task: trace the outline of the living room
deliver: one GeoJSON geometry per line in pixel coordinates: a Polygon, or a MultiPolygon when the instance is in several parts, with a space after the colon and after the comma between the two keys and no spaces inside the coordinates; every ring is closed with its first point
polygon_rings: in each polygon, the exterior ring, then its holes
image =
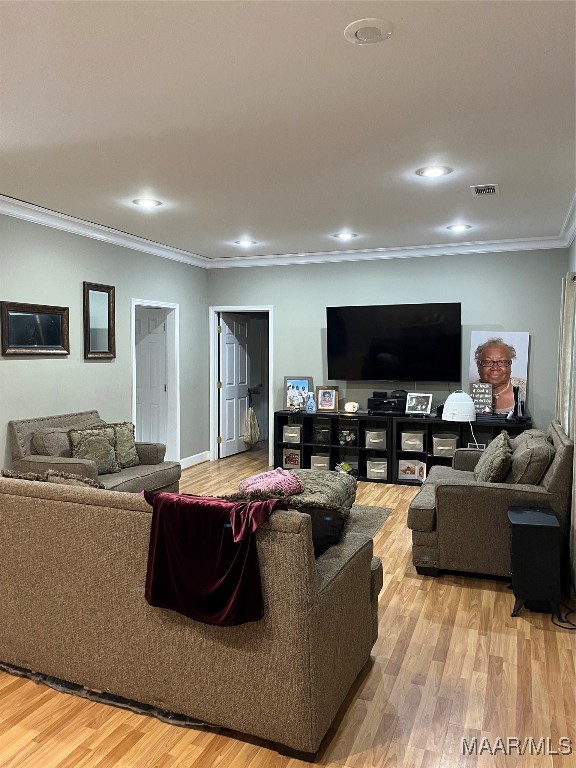
{"type": "MultiPolygon", "coordinates": [[[[138,218],[124,198],[138,197],[147,188],[160,198],[164,182],[154,189],[154,164],[134,171],[134,189],[123,188],[127,177],[119,178],[102,159],[137,143],[128,130],[115,142],[106,143],[106,131],[84,126],[85,136],[63,136],[60,146],[53,136],[44,148],[17,139],[36,109],[53,131],[57,123],[48,103],[33,105],[20,121],[10,99],[10,147],[2,151],[6,175],[0,198],[0,300],[69,308],[70,353],[66,355],[0,356],[0,467],[11,466],[7,429],[10,420],[96,409],[108,423],[134,419],[134,303],[178,306],[178,453],[174,457],[183,467],[184,491],[211,487],[208,480],[226,462],[208,462],[214,443],[211,307],[225,307],[239,311],[268,307],[270,321],[270,411],[260,414],[262,420],[283,407],[283,377],[297,374],[311,376],[315,384],[327,384],[326,306],[461,302],[463,381],[451,387],[444,383],[427,384],[434,408],[445,401],[450,389],[467,389],[466,362],[471,352],[471,332],[485,330],[529,333],[528,410],[533,425],[544,430],[556,416],[561,307],[565,275],[576,272],[576,229],[574,216],[574,122],[563,118],[574,111],[574,46],[558,45],[566,53],[561,73],[546,69],[538,89],[559,82],[557,113],[547,101],[551,122],[563,123],[563,130],[549,139],[546,133],[527,139],[526,147],[518,130],[535,107],[527,82],[515,83],[521,68],[516,61],[509,74],[522,94],[525,109],[517,111],[502,140],[518,165],[536,159],[536,170],[504,179],[507,170],[505,152],[493,161],[465,168],[467,144],[479,144],[484,155],[491,149],[489,141],[463,131],[458,150],[444,151],[438,138],[427,142],[424,127],[412,139],[418,150],[401,173],[392,151],[385,161],[396,170],[387,181],[387,194],[362,220],[376,234],[369,237],[362,230],[353,243],[326,239],[321,246],[317,235],[312,248],[296,242],[291,246],[290,222],[301,219],[307,239],[315,229],[324,236],[352,223],[342,208],[330,220],[325,210],[315,215],[314,202],[326,194],[334,207],[339,196],[345,203],[355,194],[347,189],[328,197],[328,188],[308,178],[311,193],[297,201],[299,178],[291,179],[290,151],[284,162],[273,169],[284,174],[286,189],[262,218],[276,223],[277,209],[295,207],[278,228],[281,245],[271,237],[272,223],[263,238],[265,244],[240,255],[232,241],[255,224],[236,215],[233,201],[211,214],[224,220],[226,211],[234,225],[201,233],[199,192],[203,185],[218,199],[209,163],[201,166],[193,203],[189,197],[138,218]],[[83,282],[115,286],[115,357],[113,360],[87,360],[83,357],[83,282]],[[432,189],[416,186],[423,180],[414,172],[433,158],[456,167],[436,188],[442,190],[460,174],[459,185],[464,191],[461,199],[453,189],[441,203],[442,224],[427,227],[417,219],[421,209],[427,225],[434,219],[425,195],[432,189]],[[472,213],[482,225],[455,240],[445,231],[453,216],[463,220],[472,213]],[[472,199],[469,185],[501,182],[499,194],[492,199],[472,199]],[[80,204],[68,208],[66,193],[81,201],[94,180],[95,197],[107,197],[83,209],[80,204]],[[415,197],[395,201],[394,191],[406,177],[415,197]],[[387,227],[396,234],[394,219],[406,208],[401,243],[385,232],[387,227]],[[201,237],[212,240],[215,257],[202,259],[201,237]],[[49,176],[62,174],[61,189],[50,196],[49,176]],[[111,201],[121,200],[124,218],[115,212],[111,201]],[[533,193],[541,178],[546,194],[533,193]],[[90,153],[91,162],[84,164],[83,154],[90,153]],[[93,147],[102,141],[101,156],[93,147]]],[[[469,592],[452,575],[430,587],[425,579],[391,579],[395,591],[381,592],[383,611],[377,651],[390,641],[397,651],[386,656],[387,670],[400,669],[403,643],[414,626],[400,605],[385,615],[384,600],[409,598],[430,589],[431,601],[425,610],[442,610],[443,589],[449,596],[447,611],[453,619],[458,589],[471,602],[464,614],[472,624],[477,619],[470,605],[485,605],[494,597],[499,626],[506,625],[507,596],[491,581],[475,582],[469,592]]],[[[554,661],[562,658],[562,680],[574,686],[574,642],[568,632],[552,640],[542,615],[514,621],[526,621],[525,644],[510,652],[524,654],[533,641],[532,689],[542,686],[550,697],[549,709],[534,737],[561,733],[562,719],[553,711],[553,692],[541,677],[541,663],[547,652],[554,661]],[[549,649],[558,642],[558,657],[549,649]]],[[[367,756],[359,750],[347,752],[340,743],[324,764],[359,768],[364,764],[391,765],[394,758],[436,768],[436,749],[426,750],[427,729],[431,743],[435,742],[432,712],[421,733],[415,734],[405,756],[398,744],[389,754],[375,750],[367,756]]],[[[463,651],[479,655],[465,664],[480,666],[483,654],[508,660],[508,646],[517,642],[508,635],[486,636],[486,615],[483,614],[477,647],[463,651]]],[[[403,517],[412,489],[373,485],[363,490],[364,503],[396,508],[403,517]]],[[[389,42],[395,41],[402,26],[401,13],[386,2],[339,3],[348,7],[348,19],[392,16],[396,25],[389,42]]],[[[255,207],[281,186],[278,179],[270,184],[267,162],[259,162],[255,152],[238,159],[242,172],[259,165],[262,188],[252,178],[246,188],[257,190],[255,207]]],[[[341,402],[358,401],[363,409],[379,382],[333,381],[339,388],[341,402]]],[[[380,556],[405,557],[409,543],[395,520],[393,542],[388,531],[380,539],[380,556]]],[[[170,167],[189,155],[194,140],[186,141],[175,129],[155,136],[172,137],[175,154],[168,157],[170,167]]],[[[306,163],[314,154],[322,154],[322,130],[316,130],[312,118],[302,129],[309,143],[306,163]]],[[[43,35],[22,6],[22,29],[33,30],[23,49],[30,49],[43,35]]],[[[388,716],[383,705],[370,701],[368,720],[383,730],[388,716]]],[[[278,759],[268,753],[235,754],[229,765],[278,759]]],[[[505,119],[507,90],[485,108],[497,108],[498,121],[505,119]]],[[[564,10],[552,11],[549,37],[564,26],[564,10]]],[[[66,67],[72,68],[76,47],[51,74],[56,81],[66,67]]],[[[443,754],[446,765],[487,765],[493,756],[452,763],[443,754]]],[[[201,147],[204,136],[207,157],[214,148],[199,128],[190,132],[201,147]]],[[[191,765],[193,748],[181,764],[174,755],[166,757],[164,765],[191,765]]],[[[565,720],[575,713],[573,694],[565,694],[565,720]]],[[[490,676],[490,685],[505,687],[508,671],[490,676]]],[[[131,16],[124,3],[118,4],[119,26],[131,16]]],[[[571,6],[571,3],[530,3],[546,17],[543,6],[571,6]]],[[[151,751],[139,765],[162,765],[151,751]]],[[[354,145],[354,140],[335,142],[343,154],[354,145]]],[[[419,675],[430,660],[422,644],[419,675]]],[[[144,145],[151,156],[157,151],[166,160],[159,146],[144,145]]],[[[407,15],[423,3],[403,3],[407,15]]],[[[359,162],[368,178],[372,159],[359,162]]],[[[166,196],[174,200],[177,188],[185,198],[186,186],[176,188],[166,196]]],[[[273,8],[263,12],[268,24],[275,18],[273,8]]],[[[344,178],[355,161],[347,160],[341,171],[344,178]]],[[[21,69],[32,83],[38,71],[21,69]]],[[[147,100],[145,84],[138,93],[138,100],[147,100]]],[[[233,167],[233,151],[221,163],[233,167]]],[[[515,2],[516,12],[522,17],[525,4],[515,2]]],[[[12,75],[11,94],[17,91],[17,75],[12,75]]],[[[85,24],[96,19],[94,3],[85,24]]],[[[473,101],[465,99],[464,108],[473,113],[473,101]]],[[[415,382],[393,383],[414,390],[415,382]]],[[[362,694],[369,701],[373,680],[362,694]]],[[[7,46],[0,62],[3,64],[14,42],[7,46]]],[[[370,46],[352,51],[370,55],[370,46]]],[[[242,183],[235,189],[237,199],[242,199],[242,183]]],[[[399,118],[389,130],[402,130],[399,118]]],[[[194,178],[194,164],[187,168],[188,177],[194,178]]],[[[279,124],[270,120],[271,136],[279,124]]],[[[267,112],[256,110],[262,123],[267,112]]],[[[440,637],[435,653],[442,654],[440,637]]],[[[488,732],[504,737],[496,728],[488,732]]],[[[473,695],[466,699],[472,709],[473,695]]]]}

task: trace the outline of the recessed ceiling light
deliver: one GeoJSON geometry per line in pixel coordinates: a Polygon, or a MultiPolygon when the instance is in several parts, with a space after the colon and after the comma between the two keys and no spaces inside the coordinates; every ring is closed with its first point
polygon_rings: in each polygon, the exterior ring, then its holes
{"type": "Polygon", "coordinates": [[[455,225],[450,225],[445,228],[449,230],[450,231],[455,233],[459,233],[469,229],[471,229],[471,225],[465,224],[453,224],[455,225]]]}
{"type": "Polygon", "coordinates": [[[392,24],[386,20],[375,18],[365,18],[351,23],[344,29],[344,35],[347,40],[358,45],[367,45],[382,42],[390,37],[393,31],[392,24]]]}
{"type": "Polygon", "coordinates": [[[163,204],[160,200],[145,198],[138,198],[133,200],[133,203],[138,206],[144,208],[149,209],[161,206],[163,204]]]}
{"type": "Polygon", "coordinates": [[[354,238],[357,237],[357,234],[348,232],[343,232],[339,233],[336,233],[332,236],[338,239],[346,241],[354,238]]]}
{"type": "Polygon", "coordinates": [[[416,170],[416,174],[422,176],[429,178],[434,178],[450,174],[453,169],[447,166],[428,166],[416,170]]]}
{"type": "Polygon", "coordinates": [[[235,241],[235,245],[236,244],[242,247],[247,247],[258,244],[256,243],[258,242],[253,240],[247,239],[242,239],[235,241]]]}

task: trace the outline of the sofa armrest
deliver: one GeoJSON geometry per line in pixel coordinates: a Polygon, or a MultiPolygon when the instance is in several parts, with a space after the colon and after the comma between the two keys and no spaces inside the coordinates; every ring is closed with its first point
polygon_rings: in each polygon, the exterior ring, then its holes
{"type": "Polygon", "coordinates": [[[20,473],[34,473],[41,474],[50,469],[83,476],[95,480],[99,479],[95,461],[86,459],[39,455],[32,454],[20,459],[13,460],[13,471],[20,473]]]}
{"type": "Polygon", "coordinates": [[[364,557],[370,556],[367,561],[371,562],[373,546],[372,539],[361,533],[348,532],[343,535],[339,543],[331,547],[316,560],[317,582],[317,590],[319,595],[326,590],[329,590],[331,585],[341,573],[345,571],[349,563],[361,552],[364,557]]]}
{"type": "Polygon", "coordinates": [[[136,442],[136,448],[141,464],[148,465],[152,465],[162,463],[164,460],[166,447],[163,443],[141,442],[136,442]]]}
{"type": "Polygon", "coordinates": [[[473,471],[483,452],[483,449],[476,449],[460,448],[455,450],[453,460],[453,468],[458,470],[473,471]]]}

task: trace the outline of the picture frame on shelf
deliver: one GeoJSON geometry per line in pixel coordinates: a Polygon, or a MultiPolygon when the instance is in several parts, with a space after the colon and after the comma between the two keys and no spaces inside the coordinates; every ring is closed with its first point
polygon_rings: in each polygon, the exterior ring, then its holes
{"type": "Polygon", "coordinates": [[[314,394],[313,379],[309,376],[284,376],[284,399],[283,408],[286,410],[304,410],[309,399],[314,394]]]}
{"type": "Polygon", "coordinates": [[[431,411],[432,398],[432,394],[424,393],[408,393],[406,403],[405,413],[409,415],[429,415],[431,411]]]}
{"type": "Polygon", "coordinates": [[[338,408],[339,390],[338,386],[332,386],[322,385],[316,387],[316,406],[318,412],[337,412],[338,408]]]}
{"type": "Polygon", "coordinates": [[[282,465],[284,469],[301,469],[301,450],[293,448],[284,448],[282,452],[282,465]]]}
{"type": "Polygon", "coordinates": [[[69,308],[65,307],[0,301],[2,355],[66,355],[70,354],[69,337],[69,308]]]}

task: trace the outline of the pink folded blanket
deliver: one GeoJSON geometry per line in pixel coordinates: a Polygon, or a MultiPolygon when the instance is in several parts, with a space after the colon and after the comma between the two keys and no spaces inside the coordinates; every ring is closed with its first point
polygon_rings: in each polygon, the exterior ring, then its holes
{"type": "Polygon", "coordinates": [[[272,491],[280,494],[284,496],[288,496],[300,493],[305,489],[300,478],[292,472],[281,468],[276,468],[244,479],[239,485],[239,491],[242,493],[251,493],[257,491],[272,491]]]}

